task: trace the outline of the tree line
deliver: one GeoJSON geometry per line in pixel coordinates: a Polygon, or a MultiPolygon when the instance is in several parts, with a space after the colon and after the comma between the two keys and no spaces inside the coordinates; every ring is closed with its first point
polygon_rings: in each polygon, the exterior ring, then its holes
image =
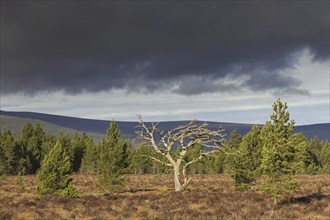
{"type": "MultiPolygon", "coordinates": [[[[81,134],[77,133],[72,137],[66,134],[60,132],[56,137],[44,132],[39,123],[33,124],[28,121],[23,127],[22,131],[18,134],[14,134],[10,131],[6,129],[0,131],[0,174],[14,175],[19,173],[23,175],[28,174],[35,174],[40,167],[41,162],[50,149],[54,147],[56,143],[60,143],[67,152],[70,158],[72,172],[81,172],[90,174],[94,174],[98,172],[97,158],[104,147],[108,144],[111,139],[112,128],[109,127],[105,137],[97,143],[92,137],[88,137],[85,133],[81,134]]],[[[241,161],[245,161],[247,167],[258,167],[260,163],[261,146],[262,138],[261,129],[255,124],[248,133],[242,136],[238,133],[236,129],[232,131],[229,137],[224,144],[228,152],[234,153],[235,151],[244,152],[243,154],[227,154],[220,152],[213,157],[205,157],[196,163],[191,165],[187,171],[192,174],[212,174],[231,173],[238,168],[241,161]],[[248,161],[254,162],[248,165],[248,161]]],[[[296,165],[295,174],[319,174],[330,173],[330,147],[329,142],[321,140],[315,136],[309,140],[301,133],[296,133],[289,136],[289,143],[300,151],[295,156],[296,165]]],[[[170,171],[167,167],[160,164],[147,157],[152,156],[161,160],[163,159],[152,150],[145,142],[141,142],[137,147],[134,147],[132,141],[121,136],[118,127],[116,127],[120,141],[118,144],[122,152],[122,162],[126,168],[124,173],[135,174],[147,174],[166,173],[170,171]]],[[[186,158],[194,158],[203,150],[202,146],[196,146],[193,150],[188,152],[186,158]]],[[[173,150],[178,154],[180,149],[173,150]]]]}
{"type": "MultiPolygon", "coordinates": [[[[48,194],[64,188],[63,193],[75,195],[75,190],[70,184],[71,180],[69,175],[73,172],[78,172],[98,175],[98,188],[103,191],[113,192],[123,187],[125,180],[125,174],[167,173],[173,171],[172,167],[166,166],[167,161],[163,153],[159,154],[148,140],[142,140],[138,146],[134,146],[131,140],[122,136],[116,122],[112,121],[103,139],[97,142],[93,138],[86,135],[77,133],[72,137],[64,133],[53,136],[44,132],[39,123],[33,124],[27,121],[19,134],[14,134],[5,129],[0,132],[0,175],[17,175],[36,174],[39,180],[38,191],[42,194],[48,194]]],[[[273,106],[273,113],[262,129],[255,124],[248,133],[242,136],[236,130],[232,131],[230,137],[222,143],[222,149],[209,157],[201,157],[209,152],[200,141],[193,141],[189,149],[181,149],[186,147],[185,143],[174,143],[176,147],[170,148],[171,159],[186,161],[195,161],[185,168],[184,174],[211,174],[230,173],[234,180],[238,190],[250,190],[255,187],[257,178],[261,176],[265,179],[261,188],[275,195],[280,194],[275,190],[281,190],[283,184],[290,187],[294,188],[295,182],[291,179],[284,179],[290,175],[301,174],[319,174],[330,173],[330,143],[314,137],[309,140],[301,133],[293,134],[294,122],[289,120],[286,103],[277,100],[273,106]]],[[[191,130],[183,130],[184,126],[178,128],[177,138],[184,132],[191,132],[191,130]]],[[[207,134],[196,133],[192,138],[200,138],[207,134]]],[[[195,127],[191,124],[192,131],[198,131],[203,127],[195,127]]],[[[153,129],[159,133],[155,126],[153,129]]]]}

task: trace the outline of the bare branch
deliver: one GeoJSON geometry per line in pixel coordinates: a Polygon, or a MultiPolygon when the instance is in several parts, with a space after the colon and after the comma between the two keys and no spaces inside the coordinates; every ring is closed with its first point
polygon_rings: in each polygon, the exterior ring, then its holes
{"type": "Polygon", "coordinates": [[[148,157],[166,166],[173,167],[174,173],[175,191],[183,191],[191,181],[191,178],[187,178],[186,174],[186,170],[188,166],[198,161],[204,157],[209,156],[217,152],[221,151],[227,154],[222,148],[225,138],[224,140],[225,135],[221,134],[224,130],[219,127],[219,129],[215,131],[208,130],[208,122],[199,123],[194,120],[185,125],[181,125],[173,129],[165,132],[156,127],[160,124],[158,123],[151,123],[151,127],[147,127],[140,115],[139,118],[139,126],[142,130],[135,133],[148,143],[154,149],[156,153],[165,157],[169,162],[165,162],[157,158],[148,155],[148,157]],[[211,149],[208,151],[202,151],[195,159],[188,161],[184,160],[186,153],[192,148],[197,145],[211,149]],[[179,153],[179,157],[174,160],[173,153],[173,147],[181,147],[181,152],[179,153]],[[182,170],[183,178],[183,183],[180,179],[180,170],[182,170]],[[155,136],[157,140],[156,144],[155,136]]]}

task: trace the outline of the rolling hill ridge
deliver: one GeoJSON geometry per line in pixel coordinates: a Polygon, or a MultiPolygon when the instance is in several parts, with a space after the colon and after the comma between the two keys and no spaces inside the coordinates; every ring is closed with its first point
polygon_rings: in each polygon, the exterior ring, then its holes
{"type": "MultiPolygon", "coordinates": [[[[64,116],[30,112],[18,112],[0,111],[0,129],[9,129],[14,132],[18,132],[22,129],[24,122],[28,120],[33,121],[40,121],[41,125],[47,128],[45,131],[55,134],[60,131],[72,133],[76,131],[80,132],[84,132],[95,137],[100,137],[104,135],[111,121],[106,120],[102,120],[86,119],[64,116]]],[[[315,136],[322,140],[330,140],[330,123],[324,123],[318,124],[296,126],[294,132],[301,132],[308,138],[315,136]]],[[[221,126],[225,129],[225,133],[229,136],[231,131],[235,129],[242,135],[246,134],[251,128],[253,124],[215,122],[208,122],[210,130],[214,130],[221,126]]],[[[137,131],[137,122],[127,122],[117,121],[117,122],[122,134],[128,138],[136,138],[135,131],[137,131]]],[[[188,123],[188,121],[167,121],[159,123],[159,128],[163,130],[168,130],[176,127],[180,125],[188,123]]],[[[198,123],[203,123],[199,121],[198,123]]]]}

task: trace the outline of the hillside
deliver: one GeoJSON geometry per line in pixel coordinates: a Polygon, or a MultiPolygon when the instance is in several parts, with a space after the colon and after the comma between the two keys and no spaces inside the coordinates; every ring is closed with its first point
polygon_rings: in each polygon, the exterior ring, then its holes
{"type": "MultiPolygon", "coordinates": [[[[7,129],[16,134],[20,133],[24,125],[28,120],[29,121],[33,124],[37,124],[35,123],[39,122],[44,131],[49,134],[55,135],[55,136],[60,132],[68,133],[71,137],[72,136],[77,132],[81,132],[80,133],[84,132],[79,130],[66,127],[62,126],[36,119],[27,118],[15,117],[0,114],[0,130],[7,129]]],[[[87,135],[90,136],[94,137],[95,139],[99,139],[104,135],[101,133],[85,132],[87,135]]]]}
{"type": "MultiPolygon", "coordinates": [[[[50,133],[57,133],[59,130],[66,131],[65,128],[70,133],[77,131],[91,134],[94,136],[102,136],[106,131],[111,121],[103,120],[86,119],[71,117],[38,113],[30,112],[14,112],[0,111],[0,128],[2,129],[6,128],[16,132],[21,130],[22,126],[26,120],[37,120],[41,122],[43,127],[45,126],[45,130],[49,129],[50,133]]],[[[317,124],[298,126],[295,127],[295,132],[302,132],[307,138],[311,138],[316,135],[323,140],[330,140],[330,123],[325,123],[321,124],[317,124]]],[[[213,130],[221,126],[225,129],[225,133],[229,136],[231,131],[236,128],[241,135],[246,134],[251,128],[251,124],[228,123],[218,122],[209,122],[209,128],[213,130]]],[[[138,122],[125,122],[117,121],[119,127],[123,135],[129,138],[136,138],[135,132],[137,129],[138,122]]],[[[182,124],[188,123],[188,121],[172,121],[170,122],[161,122],[159,125],[159,129],[168,130],[182,124]]]]}

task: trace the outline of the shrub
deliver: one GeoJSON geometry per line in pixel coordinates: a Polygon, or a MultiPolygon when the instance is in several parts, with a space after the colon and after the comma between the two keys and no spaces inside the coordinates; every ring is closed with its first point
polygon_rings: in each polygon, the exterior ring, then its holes
{"type": "Polygon", "coordinates": [[[18,174],[15,179],[15,183],[17,188],[22,189],[26,188],[25,187],[22,176],[20,175],[22,174],[18,174]]]}
{"type": "Polygon", "coordinates": [[[80,198],[79,192],[74,187],[70,185],[71,186],[66,187],[60,194],[62,196],[74,199],[79,198],[80,198]]]}
{"type": "Polygon", "coordinates": [[[38,183],[37,187],[37,191],[42,195],[51,194],[64,189],[68,187],[71,180],[70,176],[71,164],[70,159],[66,150],[62,146],[58,141],[50,150],[45,156],[41,164],[41,167],[37,174],[38,183]]]}

